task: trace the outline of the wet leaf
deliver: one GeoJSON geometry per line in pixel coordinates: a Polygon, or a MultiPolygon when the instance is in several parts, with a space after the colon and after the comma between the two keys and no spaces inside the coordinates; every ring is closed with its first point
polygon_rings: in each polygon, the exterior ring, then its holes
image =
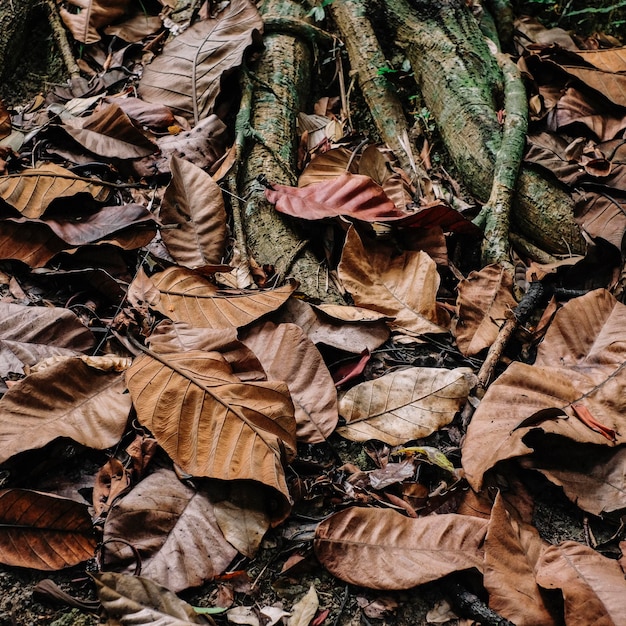
{"type": "Polygon", "coordinates": [[[80,193],[88,193],[99,201],[105,201],[109,194],[108,188],[97,183],[85,181],[68,170],[52,163],[43,166],[26,170],[19,175],[12,175],[0,176],[0,197],[28,218],[37,218],[41,217],[51,202],[58,198],[67,198],[80,193]]]}
{"type": "Polygon", "coordinates": [[[161,54],[145,68],[138,87],[139,96],[144,100],[165,105],[197,124],[202,119],[211,113],[220,88],[220,78],[226,72],[240,65],[246,48],[252,43],[254,32],[262,30],[263,22],[255,6],[247,0],[232,0],[217,16],[198,21],[166,45],[161,54]]]}
{"type": "Polygon", "coordinates": [[[221,290],[198,274],[183,268],[173,267],[151,277],[161,294],[160,302],[153,307],[172,320],[186,322],[193,326],[208,328],[218,328],[241,327],[277,309],[288,299],[295,288],[295,284],[291,283],[273,290],[241,290],[235,291],[221,290]]]}
{"type": "Polygon", "coordinates": [[[317,558],[332,574],[349,583],[377,589],[406,589],[435,580],[454,572],[475,568],[482,572],[483,562],[482,546],[487,526],[483,519],[451,514],[433,515],[416,519],[405,517],[389,509],[370,509],[354,507],[328,517],[318,526],[314,545],[317,558]]]}
{"type": "Polygon", "coordinates": [[[458,286],[457,306],[458,310],[458,321],[455,328],[455,337],[460,350],[467,356],[472,356],[491,346],[495,340],[501,327],[518,304],[512,294],[512,277],[509,272],[499,265],[489,265],[478,272],[474,271],[470,273],[467,279],[461,280],[458,286]]]}
{"type": "Polygon", "coordinates": [[[106,567],[132,573],[136,566],[136,558],[128,543],[132,545],[140,555],[143,575],[175,592],[199,585],[223,572],[237,554],[237,550],[227,542],[219,528],[215,515],[214,504],[206,491],[201,487],[195,489],[182,483],[171,470],[159,469],[145,478],[113,506],[106,520],[104,531],[106,567]]]}
{"type": "Polygon", "coordinates": [[[394,446],[415,439],[426,437],[443,426],[450,423],[467,398],[470,387],[468,375],[470,370],[462,368],[451,370],[436,368],[421,368],[413,367],[388,373],[378,378],[356,385],[340,397],[339,410],[347,425],[337,429],[337,433],[351,440],[358,441],[377,439],[394,446]]]}
{"type": "Polygon", "coordinates": [[[130,397],[126,394],[123,377],[107,357],[91,357],[96,366],[102,358],[104,370],[89,366],[83,357],[70,357],[54,363],[16,383],[0,400],[0,463],[20,452],[40,448],[59,437],[68,437],[85,446],[98,449],[105,449],[116,444],[124,431],[130,408],[130,397]]]}
{"type": "Polygon", "coordinates": [[[87,506],[70,499],[24,489],[8,489],[0,491],[0,562],[7,565],[43,570],[57,570],[76,565],[93,557],[96,549],[96,542],[87,506]]]}
{"type": "Polygon", "coordinates": [[[427,254],[420,252],[406,252],[393,256],[392,251],[385,247],[368,244],[366,249],[355,229],[351,227],[348,233],[341,260],[338,270],[341,281],[358,306],[374,310],[393,318],[392,327],[418,335],[428,333],[444,333],[448,331],[439,324],[439,318],[436,303],[436,294],[440,282],[435,263],[427,254]]]}
{"type": "Polygon", "coordinates": [[[307,443],[322,443],[334,430],[338,419],[336,390],[330,374],[318,350],[304,332],[294,324],[285,324],[275,325],[269,321],[250,328],[242,336],[242,341],[257,355],[270,381],[284,381],[287,385],[295,408],[296,432],[298,440],[307,443]]]}
{"type": "Polygon", "coordinates": [[[107,615],[114,624],[144,626],[159,624],[170,626],[188,626],[192,624],[206,624],[205,620],[194,611],[193,607],[177,597],[168,589],[159,585],[147,578],[110,572],[100,572],[93,575],[96,583],[98,596],[107,615]]]}
{"type": "Polygon", "coordinates": [[[284,475],[283,460],[295,457],[295,422],[292,403],[285,383],[240,383],[220,353],[190,352],[164,355],[161,361],[146,355],[136,359],[127,374],[127,382],[140,423],[149,429],[174,462],[191,475],[226,480],[253,480],[268,486],[282,500],[273,514],[279,522],[288,514],[290,498],[284,475]]]}
{"type": "Polygon", "coordinates": [[[161,232],[163,240],[174,260],[180,265],[191,268],[197,268],[221,263],[224,257],[227,233],[226,214],[221,190],[211,177],[198,167],[173,155],[170,164],[172,179],[165,192],[160,211],[161,222],[165,227],[161,232]]]}

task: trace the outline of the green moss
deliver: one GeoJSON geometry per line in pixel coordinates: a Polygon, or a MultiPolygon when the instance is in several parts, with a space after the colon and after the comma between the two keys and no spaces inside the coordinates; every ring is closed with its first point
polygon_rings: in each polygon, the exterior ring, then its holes
{"type": "Polygon", "coordinates": [[[98,622],[97,618],[90,614],[86,614],[75,608],[58,618],[49,625],[52,626],[95,626],[98,622]]]}

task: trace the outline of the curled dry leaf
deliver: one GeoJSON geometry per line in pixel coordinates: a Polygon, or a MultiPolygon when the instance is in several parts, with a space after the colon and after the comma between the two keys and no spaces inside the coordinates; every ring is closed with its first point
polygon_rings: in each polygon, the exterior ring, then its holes
{"type": "Polygon", "coordinates": [[[319,608],[319,601],[315,586],[311,584],[307,593],[296,603],[294,605],[288,622],[289,626],[309,626],[316,614],[319,608]]]}
{"type": "Polygon", "coordinates": [[[104,449],[115,445],[124,432],[131,404],[124,383],[123,375],[115,371],[104,371],[89,366],[82,357],[69,357],[29,376],[14,385],[0,400],[0,463],[20,452],[40,448],[59,437],[68,437],[85,446],[98,449],[104,449]]]}
{"type": "Polygon", "coordinates": [[[104,533],[106,566],[132,573],[136,566],[136,558],[128,543],[137,550],[141,559],[142,574],[176,592],[199,585],[224,571],[236,555],[238,551],[227,542],[218,526],[214,510],[214,505],[209,496],[202,488],[194,489],[181,482],[172,470],[159,469],[144,479],[114,505],[106,519],[104,533]]]}
{"type": "Polygon", "coordinates": [[[304,332],[294,324],[285,324],[275,325],[269,321],[251,328],[243,333],[241,340],[257,355],[270,380],[283,381],[287,384],[295,409],[295,416],[297,427],[296,433],[299,441],[310,443],[322,443],[333,432],[338,421],[337,396],[332,378],[318,350],[304,332]]]}
{"type": "Polygon", "coordinates": [[[152,276],[152,281],[162,294],[159,303],[154,308],[174,321],[181,321],[197,327],[210,328],[218,328],[241,327],[277,309],[287,300],[295,289],[295,283],[290,283],[273,290],[228,291],[219,289],[207,280],[190,270],[178,267],[173,267],[152,276]]]}
{"type": "Polygon", "coordinates": [[[117,104],[110,104],[97,110],[87,118],[74,118],[72,125],[67,122],[63,125],[64,130],[77,142],[86,149],[95,154],[106,158],[125,159],[135,159],[144,157],[158,150],[156,143],[137,127],[117,104]]]}
{"type": "Polygon", "coordinates": [[[298,181],[298,187],[305,187],[311,184],[321,182],[325,183],[342,175],[347,172],[354,173],[358,171],[357,161],[352,158],[353,152],[347,148],[339,147],[327,151],[314,157],[301,174],[298,181]]]}
{"type": "Polygon", "coordinates": [[[482,572],[483,564],[482,546],[485,536],[487,524],[483,519],[452,514],[432,515],[421,518],[409,518],[389,509],[370,509],[354,507],[328,517],[318,526],[314,545],[317,558],[332,574],[349,583],[377,589],[406,589],[435,580],[454,572],[475,568],[482,572]]]}
{"type": "Polygon", "coordinates": [[[489,265],[478,271],[471,272],[467,279],[461,280],[458,286],[457,306],[458,310],[458,321],[455,328],[455,337],[460,350],[465,356],[472,356],[491,346],[495,340],[502,325],[517,305],[516,301],[512,294],[512,278],[509,272],[499,265],[489,265]]]}
{"type": "Polygon", "coordinates": [[[180,599],[171,591],[147,578],[110,572],[100,572],[93,575],[96,584],[98,596],[105,612],[113,623],[124,624],[133,624],[137,626],[146,626],[160,624],[171,626],[188,626],[192,624],[206,624],[205,620],[195,612],[192,606],[180,599]]]}
{"type": "Polygon", "coordinates": [[[617,561],[604,557],[587,546],[571,541],[567,541],[558,545],[548,547],[541,556],[537,565],[536,579],[540,586],[547,589],[561,589],[565,600],[565,621],[568,626],[587,626],[591,624],[605,624],[609,626],[623,624],[626,613],[626,582],[622,571],[617,561]]]}
{"type": "Polygon", "coordinates": [[[130,3],[130,0],[66,0],[70,6],[75,8],[73,12],[64,7],[60,7],[60,16],[77,41],[86,44],[91,44],[100,41],[99,29],[110,24],[124,15],[130,3]]]}
{"type": "Polygon", "coordinates": [[[96,201],[105,201],[109,195],[108,187],[83,180],[68,170],[52,163],[43,166],[26,170],[18,175],[13,174],[0,177],[0,197],[17,210],[26,218],[38,218],[42,216],[52,201],[58,198],[67,198],[80,193],[89,193],[96,201]]]}
{"type": "Polygon", "coordinates": [[[535,568],[542,552],[549,545],[541,539],[537,530],[532,526],[517,521],[507,510],[502,497],[498,492],[492,509],[485,541],[485,554],[484,585],[489,594],[489,607],[518,626],[533,626],[539,624],[543,626],[550,626],[557,623],[548,608],[541,590],[535,581],[535,568]]]}
{"type": "Polygon", "coordinates": [[[159,129],[166,128],[173,125],[176,121],[172,112],[168,107],[157,103],[148,103],[138,98],[132,97],[106,96],[103,101],[109,104],[115,104],[132,120],[140,126],[146,126],[159,129]]]}
{"type": "Polygon", "coordinates": [[[451,370],[439,368],[421,368],[413,367],[388,373],[378,378],[356,385],[340,397],[339,406],[340,414],[346,419],[346,425],[337,429],[338,434],[354,441],[377,439],[394,446],[411,440],[425,437],[452,421],[456,413],[465,402],[469,393],[471,370],[463,368],[451,370]]]}
{"type": "Polygon", "coordinates": [[[170,164],[172,178],[164,194],[159,215],[164,228],[161,232],[164,243],[175,261],[180,265],[191,268],[198,268],[221,263],[225,253],[225,246],[227,233],[226,214],[221,190],[211,177],[198,167],[173,155],[170,164]]]}
{"type": "Polygon", "coordinates": [[[87,506],[70,499],[24,489],[8,489],[0,491],[0,562],[7,565],[43,570],[56,570],[76,565],[93,557],[95,552],[96,542],[87,506]]]}
{"type": "Polygon", "coordinates": [[[211,113],[220,88],[220,79],[224,73],[233,69],[241,64],[245,49],[252,43],[254,34],[262,31],[263,22],[254,4],[246,0],[233,0],[214,17],[198,21],[167,44],[160,55],[145,68],[137,91],[143,100],[163,104],[196,123],[211,113]]]}
{"type": "Polygon", "coordinates": [[[440,282],[435,263],[426,253],[408,251],[393,257],[392,251],[383,246],[368,245],[366,249],[355,229],[351,226],[347,236],[338,270],[341,281],[358,306],[374,310],[393,318],[392,327],[418,335],[429,333],[444,333],[448,331],[439,324],[439,316],[436,301],[436,294],[440,282]]]}
{"type": "Polygon", "coordinates": [[[283,461],[293,459],[296,449],[293,407],[286,385],[282,383],[242,383],[234,376],[230,367],[219,353],[190,352],[164,355],[158,360],[147,355],[137,358],[127,373],[127,383],[140,422],[149,429],[174,462],[191,475],[226,480],[250,480],[260,482],[273,490],[277,502],[272,514],[274,522],[283,520],[289,513],[290,498],[285,479],[283,461]]]}

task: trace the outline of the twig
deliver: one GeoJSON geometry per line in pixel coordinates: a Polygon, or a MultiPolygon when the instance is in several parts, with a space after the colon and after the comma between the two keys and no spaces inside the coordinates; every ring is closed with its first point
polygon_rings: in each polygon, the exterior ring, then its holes
{"type": "Polygon", "coordinates": [[[490,348],[486,358],[478,373],[478,385],[479,389],[486,389],[492,378],[494,371],[511,336],[518,326],[526,323],[535,309],[546,298],[547,290],[541,281],[531,282],[527,291],[509,319],[504,324],[501,328],[495,341],[490,348]]]}
{"type": "Polygon", "coordinates": [[[61,20],[54,0],[45,0],[49,13],[50,23],[55,40],[67,69],[72,78],[80,76],[80,70],[73,55],[68,39],[66,30],[61,20]]]}
{"type": "Polygon", "coordinates": [[[485,603],[459,583],[453,580],[448,582],[443,589],[444,593],[449,597],[453,606],[461,615],[477,621],[483,626],[515,626],[515,624],[500,615],[488,607],[485,603]]]}

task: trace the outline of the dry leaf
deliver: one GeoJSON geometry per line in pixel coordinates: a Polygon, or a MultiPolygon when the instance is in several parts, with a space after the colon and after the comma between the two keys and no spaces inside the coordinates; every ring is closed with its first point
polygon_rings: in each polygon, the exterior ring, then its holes
{"type": "Polygon", "coordinates": [[[381,246],[375,246],[369,243],[366,249],[355,229],[351,226],[347,236],[338,270],[341,281],[358,306],[374,310],[393,318],[392,327],[418,335],[429,333],[446,333],[446,329],[438,324],[439,318],[436,303],[436,294],[440,282],[435,263],[423,252],[406,252],[393,256],[391,250],[381,246]]]}
{"type": "Polygon", "coordinates": [[[166,189],[162,202],[159,215],[164,228],[161,232],[163,240],[169,252],[178,264],[192,269],[221,263],[224,256],[227,232],[226,215],[221,190],[211,177],[198,167],[173,155],[170,164],[172,179],[166,189]]]}
{"type": "Polygon", "coordinates": [[[340,397],[339,410],[347,425],[337,429],[338,434],[354,441],[377,439],[394,446],[411,440],[425,437],[452,421],[456,413],[465,402],[469,393],[471,371],[464,368],[450,370],[439,368],[421,368],[413,367],[388,373],[380,377],[354,386],[340,397]]]}
{"type": "Polygon", "coordinates": [[[292,459],[296,454],[294,408],[284,383],[242,383],[234,376],[230,367],[219,353],[189,352],[164,355],[158,360],[146,355],[137,358],[127,373],[127,383],[140,422],[149,429],[174,462],[190,475],[225,480],[254,480],[273,489],[277,501],[272,513],[274,523],[283,520],[289,512],[290,498],[284,476],[283,461],[292,459]]]}
{"type": "Polygon", "coordinates": [[[8,489],[0,491],[0,562],[6,565],[43,570],[56,570],[76,565],[93,557],[96,549],[96,542],[87,506],[66,498],[24,489],[8,489]]]}
{"type": "Polygon", "coordinates": [[[132,573],[136,565],[136,558],[128,543],[137,550],[141,558],[142,574],[154,581],[176,592],[199,585],[223,572],[237,554],[237,550],[228,543],[220,531],[215,515],[213,502],[203,489],[194,489],[181,482],[171,470],[159,469],[144,479],[113,506],[107,517],[104,529],[106,567],[123,568],[123,571],[132,573]]]}
{"type": "Polygon", "coordinates": [[[327,151],[315,156],[303,171],[298,180],[298,187],[305,187],[313,183],[328,182],[347,172],[354,173],[358,171],[357,161],[352,158],[353,152],[347,148],[339,147],[327,151]]]}
{"type": "Polygon", "coordinates": [[[294,604],[288,623],[289,626],[309,626],[319,608],[319,601],[315,587],[312,583],[308,591],[298,602],[294,604]]]}
{"type": "Polygon", "coordinates": [[[438,579],[453,572],[475,568],[482,572],[483,562],[482,546],[487,526],[483,519],[451,514],[435,515],[415,519],[406,517],[390,509],[359,508],[353,507],[326,518],[317,528],[314,546],[318,559],[332,574],[349,583],[377,589],[406,589],[438,579]]]}
{"type": "Polygon", "coordinates": [[[161,53],[145,68],[138,87],[139,96],[144,100],[166,105],[196,124],[211,113],[220,88],[220,79],[225,72],[230,71],[241,64],[245,49],[252,43],[255,32],[262,32],[263,22],[255,6],[247,0],[232,0],[217,16],[198,21],[167,44],[161,53]]]}
{"type": "Polygon", "coordinates": [[[73,7],[72,11],[62,6],[59,10],[62,19],[77,41],[86,44],[93,44],[101,40],[98,30],[110,24],[124,15],[130,3],[130,0],[67,0],[68,4],[73,7]]]}

